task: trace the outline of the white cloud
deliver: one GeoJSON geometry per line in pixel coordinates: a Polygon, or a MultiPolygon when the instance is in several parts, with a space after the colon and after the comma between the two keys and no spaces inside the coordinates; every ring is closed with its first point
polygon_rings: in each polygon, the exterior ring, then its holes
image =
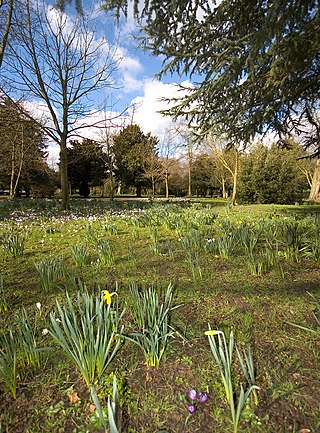
{"type": "Polygon", "coordinates": [[[120,75],[120,79],[122,87],[122,92],[127,93],[138,91],[141,91],[143,87],[142,81],[138,79],[139,75],[143,72],[143,67],[138,58],[134,57],[128,53],[126,49],[122,47],[118,47],[116,51],[116,57],[119,61],[118,68],[118,72],[120,75]]]}
{"type": "MultiPolygon", "coordinates": [[[[133,107],[133,122],[139,124],[145,133],[150,132],[160,138],[164,135],[166,129],[170,128],[172,122],[172,118],[167,116],[162,115],[159,111],[164,110],[170,107],[170,103],[166,101],[162,100],[162,98],[168,98],[181,97],[182,95],[177,84],[166,84],[160,81],[159,81],[149,79],[144,82],[144,95],[136,98],[132,101],[133,107]]],[[[190,82],[183,82],[183,86],[191,86],[190,82]]]]}

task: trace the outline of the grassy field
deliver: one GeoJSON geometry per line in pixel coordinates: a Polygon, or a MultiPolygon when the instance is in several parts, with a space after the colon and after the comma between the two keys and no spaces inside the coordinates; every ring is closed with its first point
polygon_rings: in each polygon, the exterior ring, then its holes
{"type": "Polygon", "coordinates": [[[113,378],[115,374],[119,393],[119,431],[131,433],[197,433],[245,432],[255,433],[320,432],[320,369],[319,365],[320,327],[320,206],[239,206],[232,208],[222,201],[191,202],[182,200],[174,203],[123,200],[112,203],[101,200],[72,200],[70,212],[61,212],[57,202],[48,200],[0,200],[0,432],[21,433],[64,432],[69,433],[102,432],[106,430],[108,398],[112,398],[113,378]],[[107,362],[91,361],[91,371],[88,377],[59,341],[59,332],[63,332],[66,316],[79,329],[73,340],[92,325],[94,334],[87,333],[77,355],[90,366],[92,342],[101,329],[106,333],[100,340],[99,355],[114,352],[107,362]],[[153,322],[157,314],[163,318],[161,324],[153,322]],[[209,329],[220,331],[215,335],[205,335],[209,329]],[[213,353],[215,346],[218,350],[216,359],[213,353]]]}

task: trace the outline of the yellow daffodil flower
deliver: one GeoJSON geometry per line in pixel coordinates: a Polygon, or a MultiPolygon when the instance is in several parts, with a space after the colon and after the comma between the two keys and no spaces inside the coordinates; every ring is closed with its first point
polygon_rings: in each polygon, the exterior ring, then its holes
{"type": "Polygon", "coordinates": [[[113,294],[114,293],[110,294],[111,293],[107,290],[102,290],[102,292],[103,298],[107,305],[111,304],[111,298],[113,294]]]}
{"type": "Polygon", "coordinates": [[[221,331],[215,330],[207,330],[206,332],[205,330],[205,335],[209,335],[207,336],[213,335],[211,336],[217,335],[221,333],[221,331]]]}

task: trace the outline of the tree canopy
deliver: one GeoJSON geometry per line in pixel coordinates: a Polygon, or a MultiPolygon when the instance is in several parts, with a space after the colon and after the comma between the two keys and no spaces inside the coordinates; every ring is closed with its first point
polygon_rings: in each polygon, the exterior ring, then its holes
{"type": "Polygon", "coordinates": [[[113,149],[115,160],[115,172],[116,176],[124,185],[136,187],[138,197],[141,193],[141,188],[147,185],[146,173],[149,166],[149,162],[155,154],[155,147],[159,141],[149,133],[145,135],[137,124],[131,124],[125,128],[113,137],[113,149]]]}
{"type": "Polygon", "coordinates": [[[202,0],[145,0],[141,9],[138,0],[105,0],[105,8],[116,10],[119,16],[121,9],[126,15],[129,4],[133,3],[135,16],[141,20],[145,34],[140,43],[154,54],[164,56],[164,65],[160,75],[166,72],[191,75],[195,81],[194,87],[185,88],[186,93],[169,112],[176,116],[187,114],[191,122],[195,121],[203,133],[210,131],[227,134],[229,140],[242,140],[246,142],[255,135],[270,130],[276,131],[283,137],[290,133],[297,135],[307,131],[307,145],[315,144],[319,153],[320,126],[317,117],[320,76],[320,29],[318,0],[225,0],[221,2],[202,0]]]}
{"type": "Polygon", "coordinates": [[[94,141],[89,139],[83,139],[82,143],[74,139],[70,142],[71,146],[67,148],[68,169],[68,178],[73,188],[79,188],[80,195],[88,198],[90,191],[90,185],[95,186],[102,184],[105,177],[107,169],[106,164],[106,156],[103,151],[101,145],[94,141]]]}

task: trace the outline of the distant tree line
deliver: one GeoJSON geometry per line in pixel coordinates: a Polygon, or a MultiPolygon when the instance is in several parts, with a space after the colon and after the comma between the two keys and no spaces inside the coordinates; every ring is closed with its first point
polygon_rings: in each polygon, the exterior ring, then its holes
{"type": "MultiPolygon", "coordinates": [[[[175,196],[206,196],[227,198],[235,195],[238,203],[294,203],[308,197],[315,163],[301,146],[293,141],[284,149],[274,144],[267,146],[260,142],[246,147],[244,152],[216,142],[193,143],[188,141],[188,134],[179,130],[182,141],[175,141],[170,130],[162,140],[150,133],[145,134],[137,124],[131,124],[112,134],[106,134],[107,139],[96,141],[90,139],[70,140],[67,149],[68,173],[69,190],[86,198],[93,192],[113,198],[114,194],[123,194],[175,196]],[[237,189],[234,195],[235,184],[237,189]]],[[[26,196],[47,197],[53,196],[55,190],[60,186],[57,174],[47,163],[47,139],[41,128],[7,99],[2,98],[0,102],[0,191],[8,190],[11,197],[17,197],[23,191],[26,196]]]]}

